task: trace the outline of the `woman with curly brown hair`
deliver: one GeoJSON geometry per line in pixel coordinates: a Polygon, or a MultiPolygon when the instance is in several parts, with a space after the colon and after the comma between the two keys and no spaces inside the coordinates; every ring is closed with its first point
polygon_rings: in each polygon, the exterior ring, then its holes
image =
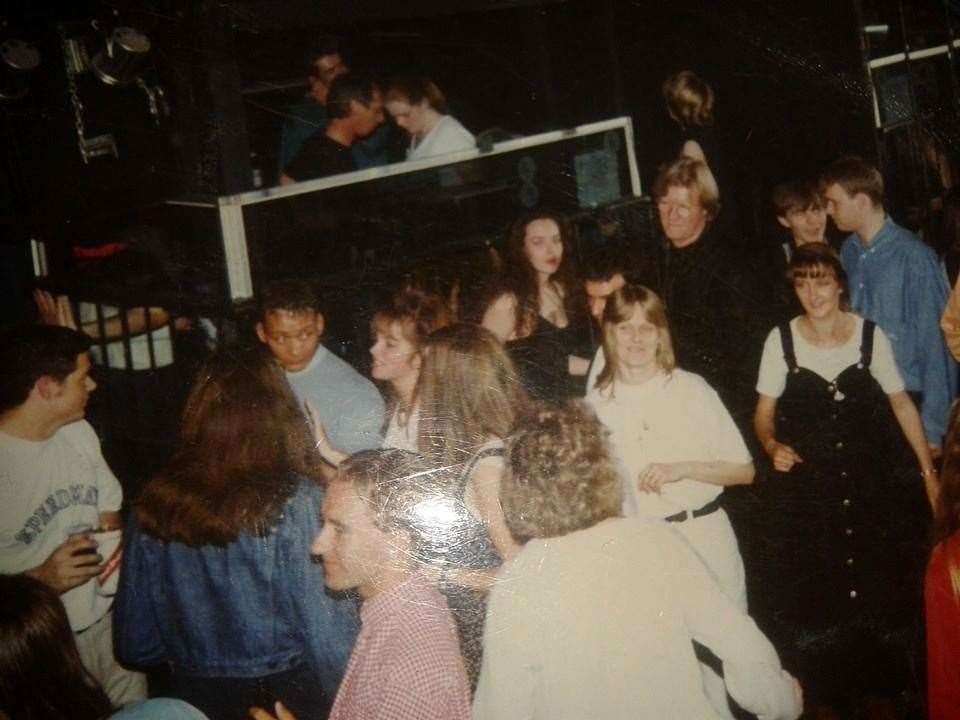
{"type": "Polygon", "coordinates": [[[354,603],[322,594],[323,576],[320,566],[311,562],[310,546],[319,529],[320,506],[319,461],[308,428],[278,364],[265,352],[221,352],[201,371],[189,397],[182,424],[181,445],[167,469],[148,484],[135,505],[125,536],[125,555],[115,607],[115,642],[118,659],[135,666],[167,665],[172,668],[170,694],[190,702],[211,717],[226,720],[245,718],[250,705],[271,705],[279,697],[306,716],[316,715],[334,696],[356,636],[357,626],[354,603]]]}
{"type": "Polygon", "coordinates": [[[552,401],[583,395],[585,379],[594,349],[585,291],[575,269],[573,228],[568,220],[559,214],[541,210],[525,214],[509,228],[503,262],[504,290],[485,310],[481,323],[505,342],[531,396],[552,401]]]}
{"type": "Polygon", "coordinates": [[[935,522],[935,545],[927,567],[925,583],[928,691],[928,709],[930,720],[943,720],[956,719],[960,710],[960,403],[955,403],[952,409],[949,428],[944,445],[942,478],[935,522]]]}
{"type": "Polygon", "coordinates": [[[500,489],[506,523],[524,549],[504,565],[490,594],[484,640],[484,661],[473,707],[475,720],[498,720],[502,718],[607,719],[717,718],[705,691],[691,640],[703,641],[723,662],[727,689],[742,707],[762,718],[796,719],[802,708],[799,685],[781,669],[775,650],[746,614],[723,591],[689,545],[666,525],[621,518],[621,481],[609,452],[603,427],[585,407],[571,406],[541,410],[522,422],[507,444],[507,470],[500,489]]]}

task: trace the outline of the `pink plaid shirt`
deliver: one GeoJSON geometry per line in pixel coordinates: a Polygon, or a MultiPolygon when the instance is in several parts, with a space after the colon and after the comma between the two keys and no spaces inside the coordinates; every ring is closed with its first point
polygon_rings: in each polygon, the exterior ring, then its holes
{"type": "Polygon", "coordinates": [[[454,623],[445,599],[426,578],[416,576],[399,586],[365,601],[361,610],[362,627],[336,698],[329,720],[470,720],[470,692],[454,623]]]}

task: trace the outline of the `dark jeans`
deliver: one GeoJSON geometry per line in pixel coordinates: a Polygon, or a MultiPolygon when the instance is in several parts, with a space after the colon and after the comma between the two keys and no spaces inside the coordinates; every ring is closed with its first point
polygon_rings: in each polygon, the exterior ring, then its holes
{"type": "Polygon", "coordinates": [[[305,664],[289,670],[261,678],[207,678],[178,675],[174,674],[169,679],[169,687],[166,694],[183,700],[193,705],[204,713],[212,720],[249,720],[248,710],[252,705],[267,709],[272,715],[274,703],[279,699],[300,720],[323,720],[329,713],[333,701],[323,693],[318,677],[305,664]]]}

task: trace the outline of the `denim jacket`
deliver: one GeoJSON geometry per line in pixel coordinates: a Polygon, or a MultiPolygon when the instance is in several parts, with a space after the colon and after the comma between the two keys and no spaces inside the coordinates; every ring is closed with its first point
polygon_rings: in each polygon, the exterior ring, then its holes
{"type": "Polygon", "coordinates": [[[281,672],[308,661],[315,669],[325,691],[333,698],[345,669],[359,628],[356,604],[352,599],[334,599],[325,593],[322,566],[311,561],[310,545],[319,530],[322,489],[305,480],[286,504],[276,526],[264,538],[243,534],[224,548],[209,546],[194,548],[175,542],[165,543],[141,530],[132,516],[127,525],[121,574],[114,609],[114,640],[117,659],[134,666],[170,665],[174,673],[199,677],[261,677],[281,672]]]}

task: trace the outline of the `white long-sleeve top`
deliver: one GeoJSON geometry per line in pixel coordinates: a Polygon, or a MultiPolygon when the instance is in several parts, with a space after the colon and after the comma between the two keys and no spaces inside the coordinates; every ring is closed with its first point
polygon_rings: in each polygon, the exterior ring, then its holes
{"type": "Polygon", "coordinates": [[[531,540],[515,558],[504,565],[490,595],[484,639],[484,660],[473,708],[473,720],[609,720],[620,719],[643,720],[715,720],[718,716],[704,693],[701,672],[691,644],[694,639],[711,649],[723,662],[728,692],[740,705],[763,720],[795,720],[803,710],[791,676],[782,669],[776,651],[750,618],[728,599],[683,538],[671,526],[629,518],[606,520],[588,529],[557,538],[531,540]]]}

